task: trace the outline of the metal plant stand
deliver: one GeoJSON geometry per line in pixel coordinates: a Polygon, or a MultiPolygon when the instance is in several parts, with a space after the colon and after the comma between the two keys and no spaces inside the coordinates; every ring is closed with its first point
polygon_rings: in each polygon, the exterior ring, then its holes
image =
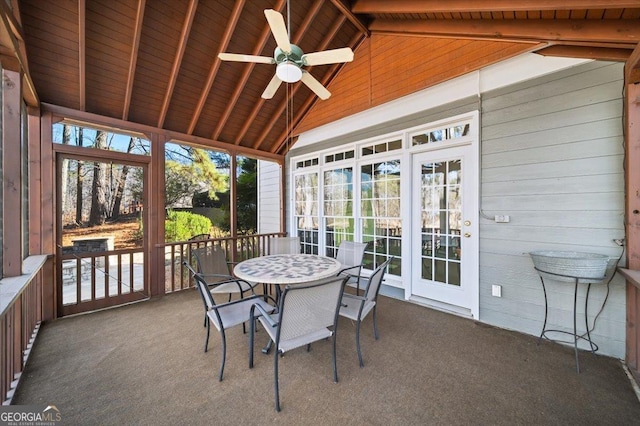
{"type": "Polygon", "coordinates": [[[595,356],[598,347],[591,339],[588,323],[588,304],[590,288],[592,282],[597,282],[602,281],[605,277],[591,277],[564,275],[546,271],[533,267],[539,273],[544,295],[545,309],[545,315],[542,330],[538,340],[538,346],[543,338],[552,341],[557,341],[548,337],[545,333],[561,333],[573,336],[574,349],[576,366],[577,373],[580,373],[580,368],[578,354],[578,340],[581,339],[589,343],[592,354],[595,356]],[[564,330],[552,329],[547,329],[548,304],[546,288],[544,283],[543,274],[551,275],[562,278],[571,278],[574,282],[573,320],[573,333],[564,330]],[[578,284],[587,284],[587,288],[585,300],[585,311],[584,316],[586,335],[577,335],[577,313],[576,308],[577,304],[578,284]]]}

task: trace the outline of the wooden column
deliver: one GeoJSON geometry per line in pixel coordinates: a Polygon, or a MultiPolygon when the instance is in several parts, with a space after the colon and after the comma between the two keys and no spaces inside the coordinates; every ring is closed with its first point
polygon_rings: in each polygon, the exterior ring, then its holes
{"type": "Polygon", "coordinates": [[[229,193],[230,215],[230,226],[231,236],[234,238],[233,243],[233,249],[229,255],[231,262],[236,262],[237,244],[235,239],[237,236],[237,175],[236,171],[237,165],[237,152],[231,150],[230,155],[230,171],[229,175],[230,189],[229,193]]]}
{"type": "MultiPolygon", "coordinates": [[[[54,175],[55,170],[52,137],[52,127],[53,123],[52,114],[47,112],[42,114],[40,124],[40,204],[40,211],[33,214],[39,214],[40,218],[39,222],[41,247],[42,253],[52,254],[57,253],[55,234],[55,216],[56,208],[55,204],[54,175]]],[[[59,275],[61,280],[61,272],[55,270],[55,258],[51,258],[45,264],[42,275],[46,277],[43,286],[42,302],[43,310],[43,321],[57,318],[57,292],[55,276],[59,275]]]]}
{"type": "Polygon", "coordinates": [[[147,246],[145,261],[149,261],[147,281],[150,286],[150,297],[165,295],[164,247],[156,247],[165,242],[165,229],[164,225],[165,217],[165,147],[166,139],[158,134],[152,134],[150,139],[152,156],[145,183],[146,184],[144,206],[146,224],[144,231],[144,240],[147,246]]]}
{"type": "Polygon", "coordinates": [[[3,234],[2,238],[3,262],[3,277],[9,277],[21,275],[22,261],[22,214],[21,191],[22,184],[21,169],[21,102],[22,98],[21,87],[22,77],[17,62],[5,57],[1,58],[2,68],[2,124],[1,128],[2,146],[2,194],[3,234]]]}
{"type": "MultiPolygon", "coordinates": [[[[625,142],[626,196],[626,233],[627,269],[631,271],[640,271],[640,44],[632,54],[625,67],[625,82],[626,86],[625,95],[625,130],[626,138],[625,142]]],[[[626,363],[636,380],[640,380],[640,284],[627,278],[626,303],[627,308],[626,345],[626,363]]]]}

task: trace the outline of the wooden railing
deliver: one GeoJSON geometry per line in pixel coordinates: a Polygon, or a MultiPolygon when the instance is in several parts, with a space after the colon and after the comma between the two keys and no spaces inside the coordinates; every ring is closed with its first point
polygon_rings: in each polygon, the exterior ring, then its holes
{"type": "MultiPolygon", "coordinates": [[[[15,277],[5,278],[0,281],[0,401],[3,405],[10,403],[24,366],[43,318],[43,291],[45,287],[45,277],[42,271],[49,256],[32,256],[25,260],[23,268],[23,275],[15,277]]],[[[46,285],[53,285],[49,281],[46,285]]]]}
{"type": "Polygon", "coordinates": [[[265,254],[269,252],[269,238],[286,235],[283,233],[271,233],[267,234],[257,234],[242,236],[221,238],[203,239],[162,244],[157,247],[164,250],[165,280],[165,293],[182,290],[192,287],[193,283],[187,269],[183,264],[185,260],[192,263],[191,250],[194,247],[199,247],[216,244],[223,248],[226,254],[228,261],[233,263],[265,254]]]}

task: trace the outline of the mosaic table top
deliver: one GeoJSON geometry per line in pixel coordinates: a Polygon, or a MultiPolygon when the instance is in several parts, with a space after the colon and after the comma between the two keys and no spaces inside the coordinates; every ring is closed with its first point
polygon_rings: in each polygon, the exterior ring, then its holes
{"type": "Polygon", "coordinates": [[[290,284],[307,282],[336,275],[341,268],[341,263],[332,258],[309,254],[287,254],[283,255],[275,255],[263,256],[250,259],[241,262],[235,266],[234,271],[235,275],[239,278],[247,281],[271,284],[290,284]]]}

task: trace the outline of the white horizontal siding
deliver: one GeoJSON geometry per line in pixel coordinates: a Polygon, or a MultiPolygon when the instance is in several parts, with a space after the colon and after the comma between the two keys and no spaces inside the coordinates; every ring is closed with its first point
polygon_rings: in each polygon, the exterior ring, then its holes
{"type": "MultiPolygon", "coordinates": [[[[539,336],[544,318],[544,301],[540,280],[527,253],[534,250],[560,250],[602,253],[616,259],[623,251],[612,240],[624,237],[624,194],[622,114],[623,64],[593,62],[482,95],[481,204],[483,216],[480,228],[480,321],[539,336]],[[510,216],[510,222],[498,224],[489,219],[497,214],[510,216]],[[492,284],[502,286],[502,298],[491,297],[492,284]]],[[[603,284],[592,285],[588,314],[590,327],[601,308],[592,337],[603,354],[623,358],[625,351],[625,281],[616,275],[609,285],[603,284]]],[[[549,300],[548,328],[568,330],[572,327],[573,284],[546,281],[549,300]]],[[[586,286],[581,286],[578,299],[578,332],[584,331],[584,306],[586,286]]]]}
{"type": "Polygon", "coordinates": [[[258,233],[269,233],[280,232],[281,228],[280,220],[281,216],[280,211],[281,207],[280,202],[281,199],[280,168],[279,164],[270,161],[258,160],[258,233]]]}

